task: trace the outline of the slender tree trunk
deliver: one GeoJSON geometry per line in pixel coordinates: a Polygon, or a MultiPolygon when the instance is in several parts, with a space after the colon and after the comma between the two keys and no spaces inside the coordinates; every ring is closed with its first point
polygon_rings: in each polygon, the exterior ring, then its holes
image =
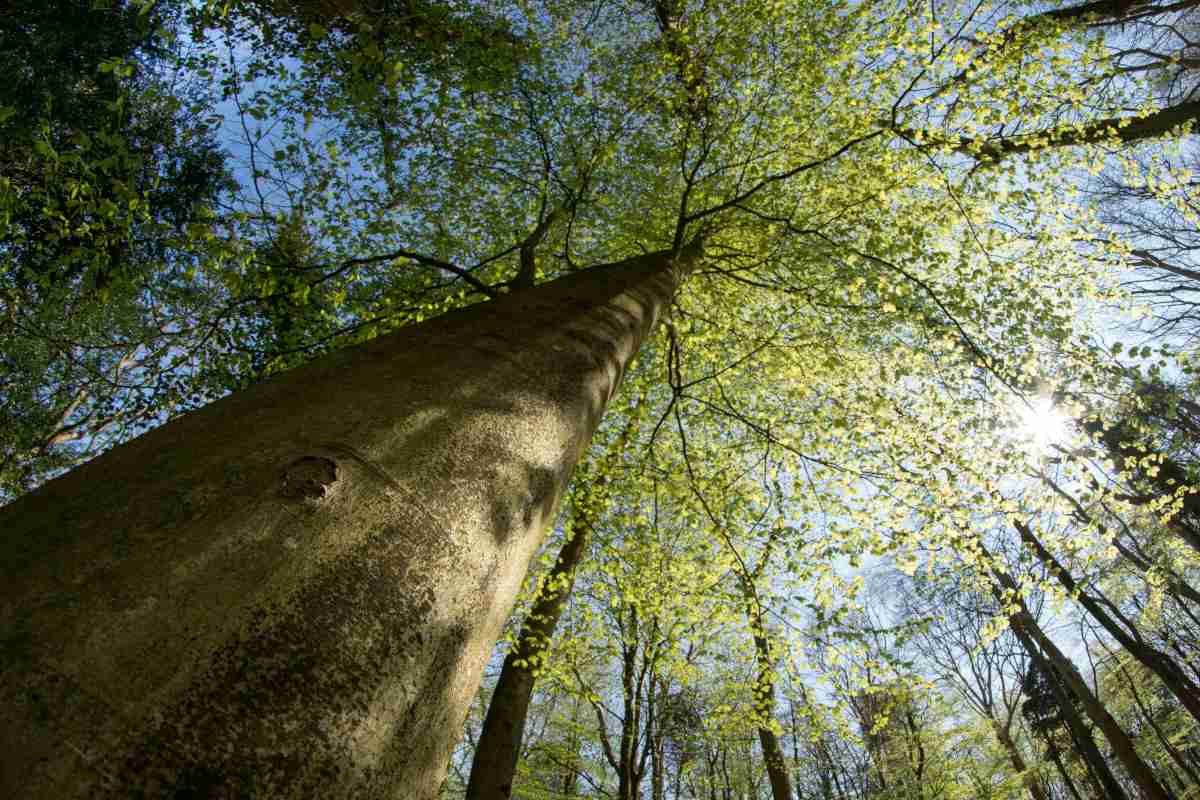
{"type": "Polygon", "coordinates": [[[1062,780],[1066,786],[1074,800],[1083,800],[1074,781],[1062,760],[1061,754],[1057,746],[1050,737],[1047,737],[1047,749],[1054,764],[1062,780]]]}
{"type": "Polygon", "coordinates": [[[581,750],[584,743],[577,731],[581,704],[579,698],[575,697],[573,701],[571,720],[572,724],[567,737],[567,762],[562,765],[560,784],[560,793],[564,800],[575,798],[583,761],[581,750]]]}
{"type": "MultiPolygon", "coordinates": [[[[1172,569],[1162,570],[1161,576],[1166,580],[1162,588],[1194,622],[1200,623],[1192,612],[1188,602],[1200,605],[1200,593],[1186,583],[1180,575],[1172,569]]],[[[1128,527],[1123,526],[1133,546],[1122,541],[1120,533],[1112,537],[1112,543],[1124,558],[1148,580],[1153,565],[1144,555],[1137,552],[1136,548],[1140,546],[1130,533],[1128,527]]],[[[1107,533],[1106,525],[1098,524],[1093,516],[1074,495],[1062,488],[1043,471],[1040,475],[1042,481],[1057,494],[1071,503],[1076,517],[1085,522],[1096,524],[1100,533],[1107,533]]]]}
{"type": "Polygon", "coordinates": [[[1124,664],[1117,660],[1118,671],[1125,678],[1127,690],[1136,707],[1147,725],[1151,728],[1163,749],[1187,777],[1187,781],[1181,781],[1182,785],[1194,784],[1200,786],[1200,776],[1182,756],[1155,718],[1153,710],[1143,700],[1137,688],[1135,677],[1130,675],[1124,664]]]}
{"type": "Polygon", "coordinates": [[[1091,781],[1096,797],[1103,797],[1109,800],[1128,800],[1128,796],[1112,771],[1105,756],[1096,745],[1091,729],[1084,723],[1075,706],[1075,700],[1072,693],[1063,684],[1057,675],[1051,674],[1050,681],[1058,698],[1065,721],[1067,730],[1078,758],[1083,762],[1087,775],[1091,781]]]}
{"type": "Polygon", "coordinates": [[[1000,743],[1009,757],[1011,763],[1017,774],[1021,775],[1023,781],[1034,800],[1049,800],[1043,788],[1031,772],[1009,730],[999,720],[992,718],[993,729],[1000,743]]]}
{"type": "Polygon", "coordinates": [[[637,657],[639,642],[639,627],[636,609],[631,609],[630,614],[631,641],[622,644],[623,715],[617,767],[618,775],[618,789],[617,800],[638,800],[640,792],[640,775],[636,773],[638,742],[640,726],[641,697],[636,683],[637,657]]]}
{"type": "Polygon", "coordinates": [[[665,800],[666,773],[665,752],[665,741],[661,729],[656,725],[653,732],[650,752],[651,766],[651,800],[665,800]]]}
{"type": "Polygon", "coordinates": [[[1198,553],[1200,553],[1200,506],[1200,492],[1195,491],[1186,468],[1176,461],[1149,450],[1131,438],[1123,426],[1106,426],[1099,420],[1085,421],[1082,427],[1091,435],[1098,437],[1119,469],[1125,469],[1127,463],[1155,463],[1154,471],[1139,468],[1131,469],[1134,485],[1140,484],[1148,488],[1151,495],[1127,498],[1136,505],[1143,505],[1162,497],[1177,497],[1182,489],[1181,508],[1170,520],[1169,528],[1198,553]]]}
{"type": "Polygon", "coordinates": [[[1133,623],[1123,618],[1119,621],[1113,617],[1121,613],[1110,603],[1111,615],[1089,592],[1080,589],[1070,572],[1047,550],[1028,525],[1018,520],[1015,526],[1022,540],[1060,583],[1109,634],[1135,659],[1155,675],[1195,720],[1200,721],[1200,689],[1174,660],[1144,641],[1133,623]]]}
{"type": "MultiPolygon", "coordinates": [[[[1147,797],[1159,800],[1172,800],[1172,796],[1158,781],[1153,772],[1137,754],[1132,742],[1082,682],[1077,671],[1071,676],[1064,676],[1061,671],[1066,668],[1074,670],[1074,666],[1051,644],[1052,649],[1043,647],[1037,656],[1030,655],[1048,674],[1067,728],[1075,748],[1088,770],[1102,796],[1115,800],[1126,800],[1127,796],[1108,767],[1106,760],[1095,744],[1091,731],[1083,722],[1075,706],[1076,699],[1080,700],[1088,714],[1094,721],[1097,708],[1111,724],[1105,725],[1098,723],[1118,758],[1147,797]],[[1081,689],[1089,695],[1084,699],[1077,696],[1081,689]]],[[[1026,647],[1038,650],[1042,638],[1018,634],[1019,638],[1026,647]]]]}
{"type": "Polygon", "coordinates": [[[795,796],[792,787],[792,782],[778,738],[770,728],[761,725],[758,729],[759,740],[763,751],[766,768],[772,792],[773,800],[794,800],[795,796]]]}
{"type": "Polygon", "coordinates": [[[675,255],[662,251],[587,270],[423,323],[314,362],[186,415],[100,457],[0,510],[0,796],[62,800],[84,797],[433,798],[486,662],[572,470],[629,363],[700,251],[697,242],[675,255]]]}
{"type": "Polygon", "coordinates": [[[489,705],[478,744],[475,749],[466,795],[467,800],[507,800],[511,795],[527,713],[535,682],[534,669],[537,660],[548,645],[570,592],[574,570],[581,557],[586,539],[586,527],[581,524],[563,546],[547,580],[547,587],[531,609],[516,644],[506,657],[489,705]]]}
{"type": "Polygon", "coordinates": [[[752,623],[754,627],[754,639],[756,655],[757,679],[754,687],[758,736],[771,789],[773,800],[794,800],[795,795],[785,756],[777,736],[769,724],[774,713],[775,695],[773,672],[773,661],[771,657],[769,642],[762,627],[762,618],[755,612],[757,607],[751,606],[752,623]]]}
{"type": "Polygon", "coordinates": [[[745,609],[755,648],[756,679],[753,691],[757,731],[773,800],[794,800],[795,794],[785,755],[772,726],[775,721],[775,674],[770,642],[765,625],[764,613],[756,585],[770,561],[776,540],[774,535],[769,539],[753,570],[742,569],[740,580],[745,609]]]}
{"type": "MultiPolygon", "coordinates": [[[[916,146],[924,149],[948,147],[966,155],[987,161],[998,162],[1013,155],[1060,147],[1104,143],[1114,139],[1126,144],[1132,144],[1165,136],[1180,126],[1200,119],[1200,101],[1190,101],[1159,109],[1143,116],[1115,117],[1097,120],[1080,126],[1063,126],[1023,134],[1018,138],[998,137],[979,139],[968,137],[944,138],[935,133],[922,132],[923,143],[916,146]]],[[[910,141],[916,137],[917,129],[887,126],[910,141]]]]}
{"type": "Polygon", "coordinates": [[[723,744],[721,750],[721,770],[723,782],[723,787],[722,794],[723,800],[733,800],[734,794],[734,789],[728,767],[728,746],[723,744]]]}
{"type": "Polygon", "coordinates": [[[639,425],[644,412],[644,396],[618,438],[603,458],[600,473],[576,495],[575,507],[571,511],[572,533],[562,547],[554,565],[543,584],[540,595],[529,611],[516,644],[506,657],[490,701],[478,744],[474,751],[470,776],[465,795],[466,800],[505,800],[511,796],[528,709],[536,679],[534,672],[549,645],[573,587],[575,570],[582,556],[597,505],[605,504],[607,477],[602,473],[609,461],[621,455],[639,425]]]}
{"type": "MultiPolygon", "coordinates": [[[[993,586],[996,598],[1002,608],[1008,605],[1001,588],[1009,592],[1019,607],[1009,614],[1010,627],[1035,663],[1046,663],[1051,669],[1050,674],[1061,679],[1064,691],[1078,699],[1087,715],[1107,739],[1115,755],[1144,794],[1150,800],[1173,800],[1173,796],[1158,780],[1151,769],[1137,752],[1132,741],[1086,684],[1074,665],[1041,629],[1020,598],[1016,584],[1008,574],[997,568],[992,571],[1000,587],[993,586]]],[[[1083,731],[1084,735],[1090,740],[1090,733],[1083,731]]]]}

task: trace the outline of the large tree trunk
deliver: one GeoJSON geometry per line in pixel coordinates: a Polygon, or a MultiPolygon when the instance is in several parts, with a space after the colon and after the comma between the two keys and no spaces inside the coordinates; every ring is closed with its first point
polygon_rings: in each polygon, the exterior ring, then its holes
{"type": "Polygon", "coordinates": [[[81,797],[431,798],[435,796],[479,677],[569,477],[628,364],[701,249],[697,242],[676,255],[660,251],[584,272],[444,316],[319,360],[182,417],[79,468],[0,510],[0,796],[62,800],[81,797]]]}

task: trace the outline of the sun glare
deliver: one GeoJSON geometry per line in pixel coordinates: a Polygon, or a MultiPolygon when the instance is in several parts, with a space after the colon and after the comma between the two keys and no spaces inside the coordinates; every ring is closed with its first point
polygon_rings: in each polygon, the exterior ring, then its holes
{"type": "Polygon", "coordinates": [[[1020,426],[1020,436],[1028,442],[1037,455],[1044,454],[1054,443],[1063,441],[1068,433],[1067,418],[1056,406],[1050,397],[1039,396],[1032,399],[1028,404],[1022,403],[1019,408],[1020,426]]]}

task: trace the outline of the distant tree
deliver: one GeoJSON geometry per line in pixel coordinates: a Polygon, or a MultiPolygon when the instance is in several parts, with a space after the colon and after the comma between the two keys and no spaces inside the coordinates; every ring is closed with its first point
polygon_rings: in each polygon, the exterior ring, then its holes
{"type": "Polygon", "coordinates": [[[1049,800],[1035,763],[1030,762],[1019,741],[1022,680],[1031,668],[1028,655],[1007,631],[996,636],[990,629],[996,610],[994,604],[980,596],[963,579],[919,580],[897,575],[892,577],[900,592],[903,618],[916,623],[919,627],[913,638],[914,654],[934,669],[940,681],[948,685],[986,721],[1014,770],[1035,800],[1049,800]]]}
{"type": "Polygon", "coordinates": [[[191,87],[171,76],[176,62],[168,32],[176,23],[182,7],[167,3],[17,0],[0,18],[0,71],[5,77],[0,93],[0,368],[0,500],[11,498],[49,475],[164,418],[168,408],[194,401],[178,387],[162,382],[160,364],[184,352],[172,347],[193,315],[194,295],[182,286],[197,254],[212,248],[206,238],[217,201],[230,185],[224,157],[188,93],[191,87]]]}

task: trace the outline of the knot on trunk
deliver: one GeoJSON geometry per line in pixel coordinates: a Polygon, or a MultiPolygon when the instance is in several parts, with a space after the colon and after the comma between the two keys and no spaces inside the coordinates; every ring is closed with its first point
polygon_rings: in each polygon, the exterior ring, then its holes
{"type": "Polygon", "coordinates": [[[281,477],[281,495],[291,499],[321,502],[331,495],[338,481],[339,473],[337,464],[329,458],[314,456],[304,456],[294,461],[283,470],[281,477]]]}

